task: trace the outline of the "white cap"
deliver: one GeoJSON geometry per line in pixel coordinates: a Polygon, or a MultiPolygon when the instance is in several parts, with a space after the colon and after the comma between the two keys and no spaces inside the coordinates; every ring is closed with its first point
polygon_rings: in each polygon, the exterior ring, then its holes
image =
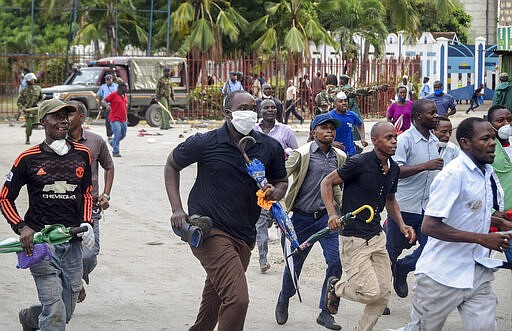
{"type": "Polygon", "coordinates": [[[336,94],[336,99],[338,99],[342,100],[347,99],[347,98],[346,94],[342,91],[340,91],[340,92],[336,94]]]}
{"type": "Polygon", "coordinates": [[[403,75],[402,79],[403,78],[404,79],[408,79],[408,76],[407,75],[403,75]]]}
{"type": "Polygon", "coordinates": [[[30,81],[35,80],[37,79],[36,75],[33,73],[29,73],[25,75],[24,78],[26,81],[30,81]]]}

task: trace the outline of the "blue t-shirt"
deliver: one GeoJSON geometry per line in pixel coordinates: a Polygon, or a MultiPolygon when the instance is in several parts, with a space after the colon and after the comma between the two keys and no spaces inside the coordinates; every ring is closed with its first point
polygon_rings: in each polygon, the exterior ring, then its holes
{"type": "Polygon", "coordinates": [[[345,151],[349,157],[356,154],[356,149],[354,143],[353,137],[352,130],[353,125],[360,127],[363,123],[356,113],[348,111],[344,114],[337,113],[335,109],[328,112],[332,117],[340,121],[341,125],[336,131],[335,141],[341,142],[345,147],[345,151]]]}

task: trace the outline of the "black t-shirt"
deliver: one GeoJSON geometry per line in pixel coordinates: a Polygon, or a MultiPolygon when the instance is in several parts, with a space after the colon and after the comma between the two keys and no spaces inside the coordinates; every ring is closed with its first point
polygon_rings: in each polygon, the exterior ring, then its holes
{"type": "Polygon", "coordinates": [[[83,222],[92,222],[92,198],[91,159],[89,150],[82,144],[69,142],[72,147],[66,155],[60,156],[53,152],[45,151],[42,143],[31,148],[22,153],[15,161],[0,194],[0,207],[7,220],[15,231],[22,225],[27,225],[35,231],[39,231],[46,225],[61,224],[67,227],[77,227],[83,222]],[[23,220],[16,209],[15,201],[21,189],[26,184],[29,197],[29,207],[23,220]]]}
{"type": "Polygon", "coordinates": [[[342,231],[342,235],[369,239],[382,231],[380,220],[380,214],[385,207],[387,194],[396,192],[399,173],[399,166],[389,157],[389,169],[388,173],[384,175],[382,165],[375,152],[371,151],[348,158],[344,165],[338,168],[337,172],[344,182],[342,206],[341,211],[342,215],[351,212],[365,204],[369,205],[375,210],[375,216],[372,222],[366,224],[365,220],[369,217],[369,212],[366,210],[357,215],[355,220],[349,221],[342,231]]]}
{"type": "MultiPolygon", "coordinates": [[[[226,123],[221,128],[189,137],[186,141],[178,145],[173,152],[173,157],[177,165],[185,167],[197,161],[197,177],[189,195],[188,201],[189,215],[196,214],[210,216],[215,227],[237,238],[244,240],[247,244],[252,245],[255,241],[256,233],[255,224],[258,220],[261,208],[256,203],[256,192],[258,188],[255,181],[248,174],[245,167],[245,162],[238,148],[230,141],[226,123]]],[[[251,160],[258,159],[265,165],[267,179],[281,179],[287,177],[284,162],[284,152],[278,141],[268,136],[252,130],[250,134],[257,140],[256,144],[248,144],[246,151],[251,160]]]]}

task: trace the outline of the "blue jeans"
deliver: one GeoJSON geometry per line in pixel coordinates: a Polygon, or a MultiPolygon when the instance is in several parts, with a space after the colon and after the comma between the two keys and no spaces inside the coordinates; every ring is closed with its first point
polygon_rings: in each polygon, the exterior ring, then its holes
{"type": "Polygon", "coordinates": [[[95,268],[97,264],[97,256],[100,251],[100,242],[99,223],[101,219],[101,210],[96,211],[93,209],[92,217],[94,221],[93,225],[93,229],[95,237],[95,243],[93,249],[88,249],[83,246],[82,247],[83,274],[83,278],[88,285],[89,283],[89,275],[95,268]]]}
{"type": "Polygon", "coordinates": [[[127,127],[127,123],[125,122],[113,121],[115,122],[110,122],[112,129],[113,133],[113,137],[111,145],[112,145],[113,149],[113,154],[119,154],[119,144],[122,139],[126,136],[127,127]]]}
{"type": "Polygon", "coordinates": [[[398,258],[404,249],[408,249],[414,246],[414,244],[409,244],[408,240],[400,231],[393,219],[389,215],[385,229],[387,238],[386,248],[390,257],[392,266],[396,264],[396,271],[401,275],[406,275],[410,272],[415,270],[416,263],[426,243],[428,237],[421,232],[421,227],[423,218],[423,214],[418,214],[403,212],[401,214],[405,224],[413,227],[416,233],[419,246],[410,254],[401,259],[398,258]]]}
{"type": "MultiPolygon", "coordinates": [[[[325,309],[325,304],[324,300],[326,283],[328,278],[332,276],[341,277],[342,271],[339,249],[339,234],[335,232],[323,238],[319,242],[322,248],[327,267],[321,293],[319,305],[319,309],[325,309]]],[[[298,238],[299,243],[303,243],[308,237],[327,226],[328,216],[327,214],[317,220],[311,217],[306,216],[294,213],[292,217],[292,221],[298,238]]],[[[283,277],[281,293],[280,292],[279,301],[287,301],[290,297],[294,295],[296,291],[294,287],[289,268],[286,265],[283,277]]],[[[293,255],[294,269],[298,280],[300,275],[303,265],[312,247],[308,247],[305,251],[293,255]]],[[[282,245],[284,242],[284,237],[282,237],[282,245]]]]}
{"type": "Polygon", "coordinates": [[[34,305],[30,307],[27,315],[26,322],[31,328],[39,328],[42,330],[65,330],[66,324],[70,320],[76,305],[78,294],[81,288],[82,266],[81,242],[75,240],[68,243],[56,245],[50,245],[52,252],[52,256],[51,260],[42,262],[30,267],[31,272],[35,282],[39,298],[41,305],[34,305]]]}

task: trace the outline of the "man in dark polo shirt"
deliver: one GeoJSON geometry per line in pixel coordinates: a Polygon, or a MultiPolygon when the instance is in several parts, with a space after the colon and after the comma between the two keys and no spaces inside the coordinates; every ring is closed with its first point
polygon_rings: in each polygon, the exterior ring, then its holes
{"type": "Polygon", "coordinates": [[[195,324],[188,330],[213,330],[218,322],[217,331],[232,331],[243,330],[249,301],[247,282],[245,275],[256,236],[256,225],[261,209],[256,202],[256,192],[258,188],[254,180],[247,174],[242,156],[237,147],[241,138],[249,134],[256,139],[256,144],[248,145],[246,151],[250,159],[258,159],[265,165],[267,178],[270,184],[266,196],[268,200],[279,200],[284,196],[287,186],[286,172],[284,164],[284,152],[278,141],[266,135],[252,130],[257,120],[257,108],[253,97],[245,91],[235,91],[226,97],[223,113],[227,121],[221,128],[189,137],[186,141],[178,145],[169,155],[165,169],[165,183],[172,210],[171,222],[174,227],[180,228],[183,222],[188,221],[188,216],[183,209],[179,190],[180,170],[197,162],[197,177],[189,195],[188,203],[189,213],[211,217],[213,228],[200,246],[192,249],[193,254],[201,263],[207,274],[200,308],[195,324]]]}
{"type": "Polygon", "coordinates": [[[375,147],[373,151],[350,157],[343,166],[332,172],[322,181],[321,188],[322,197],[329,216],[328,226],[333,231],[340,229],[339,217],[334,206],[333,189],[343,184],[344,188],[341,214],[349,213],[367,203],[376,211],[373,221],[369,223],[364,222],[369,216],[367,211],[360,213],[342,229],[340,252],[345,272],[340,280],[334,277],[329,278],[326,287],[326,308],[332,313],[336,313],[339,302],[339,297],[366,304],[363,315],[358,323],[357,330],[372,330],[378,319],[387,305],[391,290],[391,270],[390,261],[386,248],[386,239],[380,223],[380,214],[385,206],[404,235],[412,243],[415,239],[414,230],[403,222],[395,196],[400,168],[390,157],[395,154],[397,143],[397,132],[390,122],[379,122],[371,129],[371,138],[375,147]]]}

